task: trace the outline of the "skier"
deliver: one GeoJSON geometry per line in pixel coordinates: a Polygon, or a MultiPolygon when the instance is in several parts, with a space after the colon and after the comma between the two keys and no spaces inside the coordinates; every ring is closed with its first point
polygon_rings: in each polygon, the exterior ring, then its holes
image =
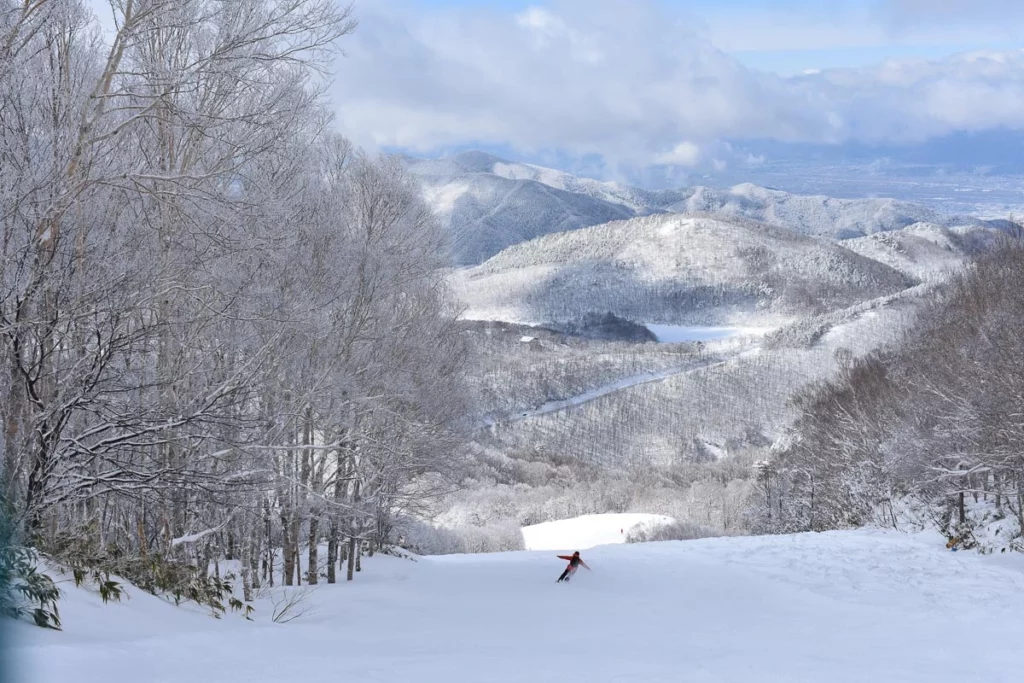
{"type": "Polygon", "coordinates": [[[560,559],[568,560],[569,564],[556,582],[568,581],[580,565],[590,570],[589,566],[581,559],[579,551],[575,551],[572,556],[564,555],[558,555],[560,559]]]}

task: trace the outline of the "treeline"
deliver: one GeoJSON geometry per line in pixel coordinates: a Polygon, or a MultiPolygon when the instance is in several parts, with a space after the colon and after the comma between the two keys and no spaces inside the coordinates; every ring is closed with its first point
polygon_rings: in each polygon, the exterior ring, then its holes
{"type": "Polygon", "coordinates": [[[920,315],[917,325],[904,342],[884,352],[848,361],[837,379],[816,384],[797,399],[800,415],[785,445],[759,468],[758,526],[764,531],[832,530],[871,522],[898,525],[901,511],[911,500],[943,531],[971,543],[972,531],[982,519],[1015,521],[1017,536],[1024,530],[1024,335],[1020,334],[1024,311],[1024,242],[1018,229],[994,250],[978,258],[969,268],[952,278],[920,315]]]}
{"type": "Polygon", "coordinates": [[[623,342],[606,342],[561,335],[541,328],[515,327],[506,328],[500,325],[474,326],[467,329],[466,337],[471,350],[470,379],[475,391],[476,406],[484,416],[498,421],[549,402],[568,399],[627,377],[695,364],[701,360],[689,344],[642,344],[623,342]],[[524,335],[531,342],[523,342],[524,335]]]}
{"type": "Polygon", "coordinates": [[[359,550],[386,542],[396,520],[446,488],[460,451],[455,424],[468,412],[463,404],[463,350],[439,270],[448,263],[446,238],[397,162],[364,156],[335,134],[319,93],[338,39],[355,28],[350,11],[331,0],[132,0],[110,4],[116,29],[105,36],[80,0],[0,1],[0,421],[0,495],[20,539],[68,566],[118,573],[144,586],[202,599],[218,592],[207,580],[207,566],[219,557],[239,561],[245,598],[262,582],[312,582],[323,572],[331,582],[346,550],[350,575],[359,550]],[[327,561],[316,556],[320,542],[327,543],[327,561]]]}
{"type": "Polygon", "coordinates": [[[475,458],[466,487],[451,494],[439,506],[436,521],[459,535],[474,532],[464,543],[487,539],[486,551],[507,550],[506,529],[592,514],[636,512],[664,514],[675,519],[681,525],[665,533],[700,530],[703,536],[741,533],[746,529],[746,512],[753,487],[753,464],[761,454],[755,449],[747,449],[716,461],[681,463],[671,466],[659,466],[648,463],[616,468],[593,463],[540,446],[523,450],[485,449],[475,458]]]}

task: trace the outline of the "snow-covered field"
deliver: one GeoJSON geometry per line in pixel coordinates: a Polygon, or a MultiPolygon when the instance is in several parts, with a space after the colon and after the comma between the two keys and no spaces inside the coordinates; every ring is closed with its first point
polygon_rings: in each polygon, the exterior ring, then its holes
{"type": "Polygon", "coordinates": [[[136,590],[124,604],[102,607],[98,598],[67,585],[62,611],[65,632],[47,632],[27,625],[15,631],[18,680],[36,683],[233,682],[348,680],[364,683],[545,682],[576,680],[589,682],[884,683],[1019,682],[1021,615],[1024,611],[1024,557],[948,552],[939,536],[859,531],[598,547],[582,553],[593,572],[581,570],[570,585],[554,583],[563,564],[552,551],[424,558],[416,562],[389,557],[372,557],[354,584],[321,587],[309,599],[316,612],[284,626],[267,622],[268,605],[261,601],[255,624],[233,616],[217,620],[166,604],[136,590]]]}
{"type": "Polygon", "coordinates": [[[638,527],[649,528],[671,523],[673,518],[661,515],[637,513],[587,515],[570,519],[560,520],[523,527],[524,546],[528,550],[583,550],[602,545],[624,543],[630,531],[638,527]]]}

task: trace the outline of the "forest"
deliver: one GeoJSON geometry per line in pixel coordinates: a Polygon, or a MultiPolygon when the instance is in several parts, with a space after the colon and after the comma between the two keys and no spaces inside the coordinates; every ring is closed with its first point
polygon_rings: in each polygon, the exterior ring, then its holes
{"type": "Polygon", "coordinates": [[[908,509],[917,511],[924,524],[941,529],[966,547],[1022,549],[1021,534],[1024,528],[1024,406],[1022,402],[1024,344],[1019,331],[1024,310],[1024,232],[1010,229],[998,247],[975,260],[969,268],[953,276],[929,301],[902,343],[846,362],[837,377],[808,386],[793,401],[799,413],[790,432],[758,472],[759,497],[756,529],[774,532],[835,529],[868,524],[899,526],[908,509]]]}
{"type": "MultiPolygon", "coordinates": [[[[324,74],[355,24],[351,10],[330,0],[127,0],[111,3],[115,27],[110,34],[79,0],[1,0],[0,5],[0,373],[0,497],[7,519],[4,567],[28,567],[31,552],[109,589],[114,575],[146,588],[222,607],[231,589],[226,578],[204,570],[218,559],[240,560],[241,596],[248,601],[261,584],[335,581],[342,566],[352,578],[362,550],[375,551],[398,518],[449,487],[463,441],[465,355],[441,272],[450,259],[448,239],[397,160],[364,154],[336,133],[323,97],[324,74]],[[299,551],[309,554],[300,573],[299,551]]],[[[36,619],[56,625],[57,616],[36,610],[36,619]]]]}

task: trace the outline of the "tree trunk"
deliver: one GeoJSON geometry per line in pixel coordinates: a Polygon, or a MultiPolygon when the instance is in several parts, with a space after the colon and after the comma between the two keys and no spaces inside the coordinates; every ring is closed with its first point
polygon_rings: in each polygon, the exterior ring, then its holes
{"type": "Polygon", "coordinates": [[[301,571],[301,565],[300,548],[298,540],[300,533],[300,523],[297,511],[293,511],[293,520],[291,537],[293,541],[292,551],[293,557],[293,564],[295,575],[295,585],[302,586],[301,571]]]}
{"type": "Polygon", "coordinates": [[[282,517],[283,557],[282,584],[286,586],[293,586],[294,569],[296,553],[292,549],[292,542],[290,532],[290,525],[286,518],[282,517]]]}
{"type": "Polygon", "coordinates": [[[334,584],[336,581],[336,566],[338,559],[338,527],[336,519],[332,516],[330,522],[328,544],[327,550],[328,554],[327,580],[328,584],[334,584]]]}
{"type": "Polygon", "coordinates": [[[253,587],[259,589],[262,584],[262,579],[260,573],[260,560],[261,550],[258,545],[251,550],[250,563],[250,575],[252,578],[253,587]]]}
{"type": "MultiPolygon", "coordinates": [[[[336,583],[336,565],[339,560],[339,550],[343,551],[339,542],[339,529],[337,509],[332,509],[330,515],[330,521],[328,545],[328,584],[336,583]]],[[[340,503],[345,486],[345,480],[343,476],[345,463],[345,446],[340,446],[336,452],[336,470],[334,474],[333,499],[335,503],[340,503]]],[[[343,553],[340,561],[344,561],[343,553]]]]}
{"type": "Polygon", "coordinates": [[[148,546],[145,533],[144,520],[144,509],[137,519],[137,532],[140,556],[144,559],[148,557],[148,546]]]}
{"type": "Polygon", "coordinates": [[[248,564],[250,571],[251,582],[254,588],[258,589],[261,585],[260,562],[262,555],[262,545],[261,520],[255,516],[245,526],[246,532],[245,544],[242,551],[243,564],[248,564]]]}
{"type": "Polygon", "coordinates": [[[274,568],[273,569],[274,552],[272,540],[272,522],[269,503],[264,500],[264,519],[266,551],[263,561],[263,577],[268,583],[270,587],[274,586],[273,574],[274,568]]]}
{"type": "Polygon", "coordinates": [[[1018,479],[1017,505],[1016,512],[1018,519],[1019,529],[1024,530],[1024,490],[1022,490],[1022,484],[1024,484],[1024,480],[1018,479]]]}
{"type": "Polygon", "coordinates": [[[251,561],[254,549],[252,548],[251,537],[243,544],[241,551],[241,574],[243,594],[243,598],[245,602],[251,602],[253,598],[253,571],[251,561]]]}
{"type": "Polygon", "coordinates": [[[310,518],[309,529],[309,542],[307,583],[310,585],[318,585],[318,530],[319,520],[315,514],[310,518]]]}
{"type": "Polygon", "coordinates": [[[357,541],[354,534],[349,537],[348,550],[347,581],[352,581],[354,577],[355,565],[357,549],[357,541]]]}
{"type": "MultiPolygon", "coordinates": [[[[354,571],[358,571],[361,569],[356,566],[358,550],[357,531],[357,511],[353,510],[353,515],[350,520],[350,536],[348,552],[348,557],[347,580],[350,581],[354,579],[354,571]]],[[[354,483],[352,500],[355,508],[358,508],[358,504],[360,499],[360,483],[358,479],[354,483]]]]}

